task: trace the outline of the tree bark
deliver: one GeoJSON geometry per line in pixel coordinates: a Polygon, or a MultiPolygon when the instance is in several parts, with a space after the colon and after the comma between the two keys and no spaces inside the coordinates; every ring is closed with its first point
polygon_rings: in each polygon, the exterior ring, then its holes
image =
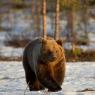
{"type": "Polygon", "coordinates": [[[59,3],[60,0],[56,0],[56,10],[55,23],[55,32],[54,36],[55,40],[58,40],[60,35],[60,3],[59,5],[60,1],[59,3]]]}
{"type": "Polygon", "coordinates": [[[43,37],[46,38],[47,37],[46,24],[46,0],[43,0],[43,37]]]}

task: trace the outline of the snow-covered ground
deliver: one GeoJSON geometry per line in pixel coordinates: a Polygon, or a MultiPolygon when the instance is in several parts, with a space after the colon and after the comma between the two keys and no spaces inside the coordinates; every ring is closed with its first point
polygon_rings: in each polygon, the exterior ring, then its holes
{"type": "MultiPolygon", "coordinates": [[[[71,64],[73,63],[66,63],[66,75],[65,80],[62,86],[62,91],[54,93],[49,93],[49,95],[95,95],[95,62],[74,62],[76,63],[71,64]]],[[[0,95],[46,95],[44,92],[45,91],[37,92],[30,92],[27,87],[27,89],[25,94],[24,93],[27,86],[25,80],[25,76],[23,67],[21,63],[23,62],[11,61],[7,61],[9,62],[5,61],[6,62],[1,61],[0,62],[0,95]]]]}
{"type": "Polygon", "coordinates": [[[0,56],[7,57],[21,57],[23,52],[23,49],[21,48],[16,48],[10,47],[6,47],[2,46],[4,47],[0,47],[0,56]]]}

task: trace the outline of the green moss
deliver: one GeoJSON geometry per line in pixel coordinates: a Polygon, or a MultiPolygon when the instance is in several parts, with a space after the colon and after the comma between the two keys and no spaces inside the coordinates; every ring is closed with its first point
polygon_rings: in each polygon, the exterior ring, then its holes
{"type": "Polygon", "coordinates": [[[73,54],[75,54],[77,56],[81,54],[82,52],[83,51],[79,48],[75,48],[75,50],[73,50],[73,54]]]}

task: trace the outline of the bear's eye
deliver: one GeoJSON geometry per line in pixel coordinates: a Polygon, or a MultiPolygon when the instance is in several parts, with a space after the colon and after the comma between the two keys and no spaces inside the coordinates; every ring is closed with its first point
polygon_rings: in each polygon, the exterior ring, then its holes
{"type": "Polygon", "coordinates": [[[58,52],[56,49],[56,54],[58,52]]]}

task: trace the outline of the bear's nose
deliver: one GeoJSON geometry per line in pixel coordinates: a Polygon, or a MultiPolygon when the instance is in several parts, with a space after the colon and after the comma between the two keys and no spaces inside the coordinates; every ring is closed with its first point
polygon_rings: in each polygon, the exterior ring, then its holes
{"type": "Polygon", "coordinates": [[[52,52],[48,52],[48,56],[51,56],[52,58],[53,54],[52,52]]]}
{"type": "Polygon", "coordinates": [[[52,60],[56,58],[52,52],[48,52],[48,59],[52,60]]]}

